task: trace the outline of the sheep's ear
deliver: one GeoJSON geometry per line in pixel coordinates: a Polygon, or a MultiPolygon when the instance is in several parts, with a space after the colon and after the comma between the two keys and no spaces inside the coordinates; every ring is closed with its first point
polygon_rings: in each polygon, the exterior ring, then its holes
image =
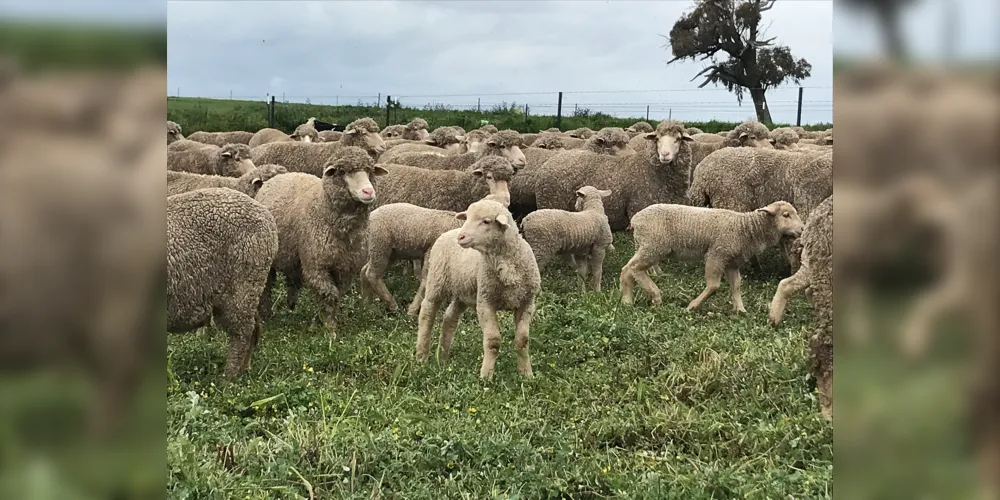
{"type": "Polygon", "coordinates": [[[649,132],[651,133],[647,133],[644,135],[645,139],[650,140],[656,140],[657,138],[656,133],[654,132],[649,132]]]}
{"type": "Polygon", "coordinates": [[[331,164],[325,167],[323,171],[323,177],[335,175],[337,172],[337,167],[331,164]]]}
{"type": "Polygon", "coordinates": [[[692,136],[686,132],[681,135],[681,139],[685,141],[692,141],[694,140],[692,136]]]}
{"type": "Polygon", "coordinates": [[[480,168],[477,169],[472,171],[472,173],[475,177],[479,177],[483,176],[483,170],[480,168]]]}
{"type": "Polygon", "coordinates": [[[773,145],[776,144],[776,140],[773,138],[768,138],[768,142],[773,145]]]}
{"type": "Polygon", "coordinates": [[[603,146],[607,143],[606,142],[603,138],[597,137],[599,138],[595,138],[595,143],[598,145],[603,146]]]}
{"type": "Polygon", "coordinates": [[[263,185],[263,181],[261,178],[257,177],[252,180],[251,183],[255,188],[259,189],[263,185]]]}
{"type": "Polygon", "coordinates": [[[467,214],[464,212],[460,212],[456,214],[455,217],[458,220],[463,221],[467,220],[467,214]]]}
{"type": "Polygon", "coordinates": [[[435,145],[437,144],[435,140],[431,139],[427,139],[423,141],[423,142],[428,145],[435,145]]]}
{"type": "Polygon", "coordinates": [[[497,141],[493,140],[490,140],[486,142],[486,145],[490,147],[497,147],[498,145],[497,141]]]}
{"type": "Polygon", "coordinates": [[[385,175],[389,173],[389,171],[384,168],[380,166],[376,165],[374,168],[373,173],[376,176],[380,176],[385,175]]]}
{"type": "Polygon", "coordinates": [[[353,135],[358,134],[358,129],[350,129],[348,130],[343,131],[344,136],[345,135],[353,135]]]}
{"type": "Polygon", "coordinates": [[[744,139],[744,138],[748,137],[748,133],[746,132],[741,132],[739,136],[740,139],[744,139]]]}
{"type": "Polygon", "coordinates": [[[597,193],[603,198],[609,197],[612,193],[612,191],[610,190],[602,190],[597,193]]]}
{"type": "Polygon", "coordinates": [[[505,214],[501,213],[495,217],[495,220],[503,229],[507,229],[509,226],[509,220],[505,214]]]}
{"type": "Polygon", "coordinates": [[[585,193],[581,190],[577,190],[575,194],[576,194],[577,197],[581,198],[585,196],[585,193]]]}
{"type": "Polygon", "coordinates": [[[770,205],[757,209],[761,212],[767,213],[772,216],[776,216],[779,210],[779,206],[776,204],[770,204],[770,205]]]}
{"type": "Polygon", "coordinates": [[[222,157],[227,158],[234,156],[232,155],[234,154],[230,151],[223,151],[221,154],[222,157]]]}
{"type": "Polygon", "coordinates": [[[538,144],[540,145],[536,145],[532,146],[535,147],[543,149],[547,149],[547,146],[544,144],[538,144]]]}
{"type": "Polygon", "coordinates": [[[456,136],[456,138],[459,142],[463,142],[465,141],[465,137],[464,135],[463,135],[456,136]]]}

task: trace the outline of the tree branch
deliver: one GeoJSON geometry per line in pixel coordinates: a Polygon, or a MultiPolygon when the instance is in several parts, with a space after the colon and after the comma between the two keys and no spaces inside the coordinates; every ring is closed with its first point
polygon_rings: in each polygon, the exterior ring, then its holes
{"type": "Polygon", "coordinates": [[[776,1],[777,0],[766,0],[762,3],[757,4],[759,5],[758,11],[760,12],[764,12],[769,10],[772,9],[776,1]]]}

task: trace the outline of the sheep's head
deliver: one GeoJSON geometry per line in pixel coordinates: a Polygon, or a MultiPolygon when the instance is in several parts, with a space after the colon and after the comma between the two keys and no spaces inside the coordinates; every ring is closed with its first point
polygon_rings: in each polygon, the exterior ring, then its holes
{"type": "Polygon", "coordinates": [[[253,169],[254,167],[249,146],[242,144],[234,144],[230,143],[223,146],[219,151],[218,175],[226,176],[239,177],[253,169]]]}
{"type": "Polygon", "coordinates": [[[552,127],[545,130],[540,132],[540,133],[544,132],[545,133],[561,133],[561,130],[557,127],[552,127]]]}
{"type": "Polygon", "coordinates": [[[584,147],[589,151],[600,154],[615,155],[622,155],[633,154],[636,152],[630,148],[628,144],[630,137],[623,129],[615,127],[608,127],[600,130],[592,137],[588,139],[584,147]]]}
{"type": "Polygon", "coordinates": [[[800,139],[805,137],[807,134],[807,132],[803,127],[799,126],[795,126],[791,127],[788,127],[792,130],[798,135],[800,139]]]}
{"type": "Polygon", "coordinates": [[[464,145],[465,152],[476,153],[481,151],[485,146],[486,139],[490,136],[487,133],[477,129],[466,133],[462,142],[464,145]]]}
{"type": "Polygon", "coordinates": [[[182,134],[182,129],[180,125],[172,121],[167,121],[167,144],[170,144],[185,137],[182,134]]]}
{"type": "Polygon", "coordinates": [[[800,237],[804,224],[793,205],[784,201],[777,201],[756,210],[768,214],[775,224],[775,228],[780,235],[795,238],[800,237]]]}
{"type": "Polygon", "coordinates": [[[520,134],[512,130],[504,130],[491,135],[485,142],[485,149],[480,153],[484,155],[495,155],[508,159],[515,169],[521,169],[526,163],[526,159],[523,152],[520,148],[522,141],[520,134]]]}
{"type": "Polygon", "coordinates": [[[474,177],[486,183],[491,194],[505,193],[509,193],[509,184],[516,171],[509,160],[501,156],[486,156],[473,163],[468,169],[474,177]]]}
{"type": "Polygon", "coordinates": [[[295,141],[306,142],[308,143],[319,142],[319,135],[312,123],[316,118],[310,118],[310,121],[304,124],[297,126],[293,134],[291,134],[290,138],[295,141]]]}
{"type": "Polygon", "coordinates": [[[287,169],[281,165],[271,164],[256,166],[240,178],[242,182],[246,184],[247,194],[255,196],[257,191],[262,187],[263,183],[276,176],[282,174],[287,173],[287,169]]]}
{"type": "Polygon", "coordinates": [[[488,134],[494,134],[498,132],[498,130],[496,126],[491,124],[488,124],[483,126],[478,129],[488,134]]]}
{"type": "Polygon", "coordinates": [[[581,128],[575,129],[567,133],[570,137],[582,139],[588,139],[592,137],[595,133],[592,129],[585,127],[581,128]]]}
{"type": "Polygon", "coordinates": [[[692,137],[686,132],[682,122],[671,120],[666,120],[659,123],[655,132],[650,132],[645,134],[645,138],[649,141],[655,141],[655,150],[654,157],[659,162],[668,164],[674,161],[679,155],[684,147],[690,150],[690,146],[686,146],[682,143],[693,141],[692,137]]]}
{"type": "Polygon", "coordinates": [[[355,120],[346,126],[340,140],[342,144],[361,147],[368,151],[373,158],[385,151],[385,142],[379,132],[378,126],[374,120],[366,117],[355,120]]]}
{"type": "Polygon", "coordinates": [[[537,137],[534,142],[531,143],[531,147],[534,147],[551,150],[560,150],[565,148],[565,144],[559,134],[545,133],[540,133],[537,137]]]}
{"type": "Polygon", "coordinates": [[[756,120],[748,120],[743,122],[735,128],[729,133],[725,142],[726,146],[731,147],[745,147],[774,148],[769,140],[770,134],[769,130],[760,122],[756,120]]]}
{"type": "Polygon", "coordinates": [[[684,130],[688,133],[688,134],[693,136],[694,135],[699,133],[703,133],[704,132],[700,129],[696,127],[689,127],[684,130]]]}
{"type": "Polygon", "coordinates": [[[783,150],[794,149],[798,149],[799,136],[792,128],[778,128],[770,132],[770,136],[769,140],[775,149],[783,150]]]}
{"type": "Polygon", "coordinates": [[[415,118],[408,123],[405,127],[404,132],[401,137],[402,139],[413,140],[425,140],[429,138],[429,134],[427,131],[428,125],[427,121],[421,118],[415,118]]]}
{"type": "Polygon", "coordinates": [[[629,137],[634,137],[640,134],[649,133],[654,131],[653,127],[647,122],[643,121],[640,121],[633,124],[624,130],[631,136],[629,137]]]}
{"type": "Polygon", "coordinates": [[[500,202],[488,199],[483,199],[473,203],[463,212],[456,214],[456,219],[464,222],[457,235],[457,242],[463,248],[472,248],[480,251],[499,246],[509,237],[511,233],[516,234],[517,230],[510,212],[500,202]]]}
{"type": "Polygon", "coordinates": [[[599,190],[592,186],[584,186],[577,190],[576,194],[575,211],[582,211],[588,203],[592,204],[596,202],[600,202],[605,198],[610,197],[613,191],[607,190],[599,190]]]}
{"type": "Polygon", "coordinates": [[[432,131],[425,143],[439,147],[449,151],[453,150],[458,151],[464,138],[458,127],[440,127],[432,131]]]}
{"type": "Polygon", "coordinates": [[[406,129],[406,125],[389,125],[382,130],[380,134],[384,139],[388,139],[401,138],[404,133],[406,129]]]}
{"type": "Polygon", "coordinates": [[[376,200],[376,195],[373,177],[384,175],[389,172],[377,165],[368,153],[362,148],[351,146],[340,151],[338,156],[333,158],[324,166],[323,175],[324,182],[335,181],[342,182],[353,199],[368,206],[376,200]]]}

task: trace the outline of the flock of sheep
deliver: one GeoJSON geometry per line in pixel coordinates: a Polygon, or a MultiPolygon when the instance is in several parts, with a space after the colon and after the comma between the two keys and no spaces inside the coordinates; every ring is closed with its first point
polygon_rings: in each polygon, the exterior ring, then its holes
{"type": "Polygon", "coordinates": [[[666,258],[705,259],[706,288],[687,307],[694,310],[720,287],[723,274],[730,284],[733,311],[745,312],[740,292],[740,268],[767,247],[781,245],[795,274],[781,281],[770,308],[770,322],[778,324],[789,295],[808,287],[818,324],[810,341],[811,365],[818,384],[822,414],[832,416],[832,130],[811,133],[797,127],[769,130],[757,121],[745,121],[728,133],[710,134],[669,119],[654,127],[643,121],[629,127],[522,134],[488,125],[473,131],[443,126],[430,132],[424,119],[380,129],[372,118],[359,118],[340,131],[316,132],[312,118],[289,135],[274,129],[182,135],[181,125],[168,121],[168,331],[183,333],[215,321],[230,336],[226,375],[233,378],[247,368],[263,322],[272,316],[271,290],[279,271],[287,284],[286,306],[294,309],[303,285],[311,289],[321,305],[321,318],[335,337],[338,304],[356,277],[363,297],[382,301],[391,312],[399,309],[383,278],[392,261],[410,261],[421,281],[407,312],[420,318],[415,353],[422,362],[429,358],[431,329],[443,307],[439,357],[445,360],[463,311],[474,306],[485,342],[480,376],[492,377],[501,339],[497,311],[513,311],[518,372],[530,377],[529,328],[542,282],[539,270],[558,260],[575,268],[585,289],[600,291],[605,254],[613,249],[613,231],[633,230],[637,251],[620,272],[621,303],[631,305],[636,282],[654,305],[660,305],[660,291],[648,275],[666,258]]]}

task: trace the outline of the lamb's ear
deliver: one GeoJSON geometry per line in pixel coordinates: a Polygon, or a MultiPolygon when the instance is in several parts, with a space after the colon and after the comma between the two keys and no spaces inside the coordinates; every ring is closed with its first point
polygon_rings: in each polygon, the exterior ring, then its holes
{"type": "Polygon", "coordinates": [[[495,140],[491,140],[493,139],[486,141],[486,145],[490,147],[496,147],[498,146],[498,142],[495,140]]]}
{"type": "Polygon", "coordinates": [[[475,177],[479,177],[483,176],[483,170],[480,168],[478,168],[474,170],[473,169],[472,173],[475,177]]]}
{"type": "Polygon", "coordinates": [[[466,141],[465,136],[461,135],[457,136],[456,137],[457,141],[460,142],[460,143],[466,141]]]}
{"type": "Polygon", "coordinates": [[[689,134],[685,132],[681,135],[681,139],[685,141],[694,141],[693,137],[689,134]]]}
{"type": "Polygon", "coordinates": [[[343,135],[354,135],[358,134],[358,129],[351,129],[343,131],[343,135]]]}
{"type": "Polygon", "coordinates": [[[603,198],[609,197],[612,193],[612,191],[610,190],[602,190],[597,193],[603,198]]]}
{"type": "Polygon", "coordinates": [[[647,133],[644,135],[645,139],[650,140],[656,140],[657,138],[656,133],[654,132],[649,132],[651,133],[647,133]]]}
{"type": "Polygon", "coordinates": [[[435,140],[431,139],[427,139],[423,141],[423,142],[428,145],[435,145],[437,144],[435,140]]]}
{"type": "Polygon", "coordinates": [[[254,178],[251,182],[252,186],[253,186],[258,189],[263,186],[263,181],[261,178],[257,177],[258,178],[254,178]]]}
{"type": "Polygon", "coordinates": [[[767,213],[772,216],[776,216],[779,211],[779,206],[776,204],[770,204],[770,205],[757,209],[761,212],[767,213]]]}
{"type": "Polygon", "coordinates": [[[768,142],[773,145],[776,144],[776,140],[773,138],[768,138],[768,142]]]}
{"type": "Polygon", "coordinates": [[[228,158],[233,156],[233,153],[230,151],[223,151],[222,153],[221,151],[221,156],[225,158],[228,158]]]}
{"type": "Polygon", "coordinates": [[[456,220],[465,221],[467,218],[467,214],[464,212],[460,212],[455,215],[456,220]]]}
{"type": "Polygon", "coordinates": [[[337,171],[337,167],[331,164],[330,164],[325,167],[323,171],[323,175],[324,177],[329,176],[336,175],[337,171]]]}
{"type": "Polygon", "coordinates": [[[577,197],[581,198],[585,196],[585,193],[581,190],[577,190],[575,194],[576,194],[577,197]]]}
{"type": "Polygon", "coordinates": [[[741,132],[739,136],[740,139],[744,139],[749,136],[747,132],[741,132]]]}
{"type": "Polygon", "coordinates": [[[374,168],[373,173],[376,176],[380,176],[385,175],[389,173],[389,171],[384,168],[380,166],[376,165],[374,168]]]}
{"type": "Polygon", "coordinates": [[[508,229],[510,222],[506,214],[501,213],[496,216],[495,221],[504,229],[508,229]]]}
{"type": "Polygon", "coordinates": [[[595,143],[600,146],[604,146],[606,143],[607,142],[603,139],[605,138],[597,137],[599,138],[595,138],[595,143]]]}

